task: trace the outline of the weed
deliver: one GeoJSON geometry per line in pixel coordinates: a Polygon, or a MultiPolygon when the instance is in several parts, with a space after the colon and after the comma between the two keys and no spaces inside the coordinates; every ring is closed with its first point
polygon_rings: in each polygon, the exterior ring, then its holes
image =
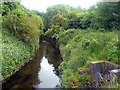
{"type": "MultiPolygon", "coordinates": [[[[117,51],[118,45],[118,32],[104,32],[92,30],[91,31],[89,30],[73,29],[69,29],[65,31],[59,33],[57,37],[58,43],[64,52],[62,56],[63,56],[63,61],[59,67],[62,72],[62,75],[64,75],[64,81],[63,86],[67,87],[68,86],[69,88],[69,84],[72,85],[72,87],[75,85],[71,84],[69,83],[71,83],[68,78],[71,77],[72,77],[71,79],[73,82],[73,77],[75,81],[75,77],[71,76],[74,74],[70,73],[72,71],[77,72],[79,72],[76,70],[80,67],[87,68],[89,67],[89,62],[93,61],[102,60],[107,60],[116,63],[118,62],[118,49],[117,51]],[[71,71],[70,72],[65,71],[67,70],[71,71]],[[69,72],[69,76],[68,75],[69,72]]],[[[84,77],[80,77],[84,80],[80,82],[82,83],[85,83],[84,77]]],[[[76,77],[78,77],[77,75],[76,77]]]]}

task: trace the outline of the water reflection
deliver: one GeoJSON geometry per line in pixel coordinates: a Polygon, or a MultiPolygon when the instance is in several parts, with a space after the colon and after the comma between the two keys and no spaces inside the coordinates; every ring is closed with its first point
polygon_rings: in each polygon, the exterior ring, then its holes
{"type": "Polygon", "coordinates": [[[58,86],[56,85],[60,85],[59,81],[59,77],[55,75],[57,74],[54,73],[54,69],[53,64],[49,64],[48,61],[48,60],[45,56],[42,58],[42,62],[40,63],[41,69],[38,73],[38,77],[40,81],[40,83],[36,83],[38,84],[34,85],[34,88],[54,88],[58,86]]]}
{"type": "Polygon", "coordinates": [[[54,88],[58,86],[59,82],[59,73],[58,69],[57,69],[62,60],[61,59],[60,53],[59,53],[58,49],[53,47],[50,43],[46,42],[40,42],[40,46],[39,50],[36,54],[36,55],[31,62],[29,62],[26,66],[21,68],[21,70],[9,78],[6,82],[7,83],[3,83],[3,88],[12,88],[10,89],[15,88],[54,88]]]}

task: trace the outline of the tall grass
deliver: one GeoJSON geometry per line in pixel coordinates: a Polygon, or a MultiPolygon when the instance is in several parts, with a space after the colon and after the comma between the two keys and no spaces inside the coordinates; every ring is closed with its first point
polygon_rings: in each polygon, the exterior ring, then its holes
{"type": "MultiPolygon", "coordinates": [[[[100,83],[98,84],[100,84],[100,88],[113,88],[117,90],[119,90],[120,88],[120,84],[118,79],[120,78],[114,74],[110,72],[110,74],[105,76],[106,77],[102,77],[100,74],[101,79],[102,79],[100,83]]],[[[99,85],[97,86],[96,84],[96,87],[99,87],[99,85]]]]}
{"type": "Polygon", "coordinates": [[[87,69],[89,65],[89,63],[87,62],[101,60],[106,60],[110,61],[114,63],[118,63],[118,33],[117,31],[109,32],[104,32],[92,30],[88,29],[89,30],[72,29],[69,29],[69,30],[62,32],[61,31],[58,35],[58,42],[62,51],[63,61],[60,66],[60,70],[62,71],[62,80],[64,81],[63,86],[67,87],[71,86],[69,77],[72,75],[72,71],[77,72],[78,72],[78,68],[82,68],[87,69]]]}

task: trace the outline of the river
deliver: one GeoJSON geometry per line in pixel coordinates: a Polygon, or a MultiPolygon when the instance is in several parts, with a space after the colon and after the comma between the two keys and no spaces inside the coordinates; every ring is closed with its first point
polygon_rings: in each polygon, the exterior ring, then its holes
{"type": "Polygon", "coordinates": [[[59,52],[58,48],[57,48],[50,43],[46,41],[45,42],[44,40],[40,42],[40,47],[34,58],[28,63],[13,75],[12,76],[8,78],[6,82],[2,84],[2,88],[4,89],[5,88],[13,89],[14,88],[31,88],[35,89],[40,88],[60,88],[61,85],[60,80],[59,74],[58,67],[62,61],[61,58],[60,52],[59,52]]]}

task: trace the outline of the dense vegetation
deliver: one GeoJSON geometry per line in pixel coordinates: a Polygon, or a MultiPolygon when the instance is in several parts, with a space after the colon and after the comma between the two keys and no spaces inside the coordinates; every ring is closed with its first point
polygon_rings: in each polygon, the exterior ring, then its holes
{"type": "Polygon", "coordinates": [[[89,66],[89,64],[91,61],[106,60],[116,63],[118,63],[118,33],[113,31],[114,32],[103,32],[105,33],[98,31],[91,31],[91,29],[84,30],[78,29],[70,29],[66,31],[60,33],[58,37],[59,38],[59,42],[61,50],[63,54],[63,61],[60,66],[60,70],[62,71],[62,76],[63,86],[66,87],[85,87],[85,85],[89,85],[87,87],[91,86],[91,82],[89,74],[85,76],[83,80],[82,78],[84,77],[80,77],[78,71],[79,70],[87,70],[87,69],[89,66]]]}
{"type": "Polygon", "coordinates": [[[30,53],[32,49],[29,45],[20,41],[20,39],[13,37],[9,31],[5,29],[3,29],[2,34],[3,35],[2,40],[3,38],[2,42],[2,46],[3,44],[2,49],[2,56],[3,54],[2,63],[2,75],[5,76],[6,76],[17,69],[18,69],[22,66],[20,65],[23,65],[26,61],[27,63],[30,58],[31,53],[30,53]]]}
{"type": "Polygon", "coordinates": [[[37,10],[30,11],[23,7],[20,3],[12,2],[4,2],[2,8],[3,11],[2,14],[3,21],[2,22],[3,37],[2,46],[3,44],[2,51],[3,56],[2,61],[2,73],[3,77],[7,76],[9,74],[14,71],[18,68],[23,64],[29,60],[31,56],[33,56],[35,51],[39,48],[39,37],[44,33],[45,36],[51,37],[56,39],[59,45],[63,60],[59,68],[61,72],[61,75],[63,87],[91,87],[91,77],[89,73],[84,75],[79,75],[78,70],[83,69],[81,70],[86,70],[89,66],[89,62],[94,61],[101,60],[105,60],[110,61],[114,63],[118,63],[119,65],[118,58],[119,53],[118,50],[119,45],[118,41],[118,37],[120,26],[120,14],[119,9],[120,11],[119,3],[99,3],[95,6],[91,6],[88,10],[84,9],[79,6],[76,8],[72,7],[68,5],[56,5],[48,7],[47,11],[46,13],[35,11],[37,10]]]}
{"type": "Polygon", "coordinates": [[[46,13],[42,13],[40,12],[34,11],[36,14],[41,16],[43,20],[45,26],[45,30],[43,31],[45,31],[51,28],[53,29],[58,27],[58,28],[61,27],[65,29],[65,30],[74,28],[77,29],[84,29],[88,28],[97,29],[102,29],[107,31],[107,30],[109,31],[114,28],[115,29],[120,29],[119,24],[120,24],[119,17],[120,17],[119,14],[119,6],[118,4],[120,3],[101,3],[103,2],[99,3],[95,6],[95,5],[90,7],[90,8],[86,10],[87,9],[84,9],[79,6],[76,8],[66,5],[56,5],[48,7],[47,11],[46,13]],[[64,22],[64,23],[61,22],[65,21],[64,22]]]}
{"type": "Polygon", "coordinates": [[[47,9],[47,13],[45,13],[46,16],[49,15],[48,19],[47,20],[50,20],[49,16],[50,17],[52,17],[51,22],[49,21],[47,23],[48,28],[45,24],[46,29],[47,28],[46,35],[57,39],[63,59],[63,61],[59,67],[61,72],[62,82],[63,87],[67,87],[65,88],[72,87],[91,87],[92,82],[90,77],[91,77],[89,73],[84,75],[80,76],[78,71],[81,70],[86,70],[89,66],[89,62],[94,61],[102,60],[110,61],[114,63],[119,63],[118,58],[119,54],[118,53],[118,46],[119,48],[118,41],[118,37],[120,26],[120,16],[119,12],[118,3],[98,3],[97,6],[92,6],[90,9],[86,10],[79,7],[75,8],[69,6],[61,5],[57,5],[50,7],[47,9]]]}
{"type": "Polygon", "coordinates": [[[40,36],[43,32],[44,25],[43,24],[42,19],[33,12],[28,10],[21,5],[17,2],[5,2],[3,3],[2,4],[2,60],[2,74],[3,78],[15,71],[19,69],[24,63],[28,62],[31,57],[34,56],[35,51],[39,48],[39,38],[40,36]]]}

